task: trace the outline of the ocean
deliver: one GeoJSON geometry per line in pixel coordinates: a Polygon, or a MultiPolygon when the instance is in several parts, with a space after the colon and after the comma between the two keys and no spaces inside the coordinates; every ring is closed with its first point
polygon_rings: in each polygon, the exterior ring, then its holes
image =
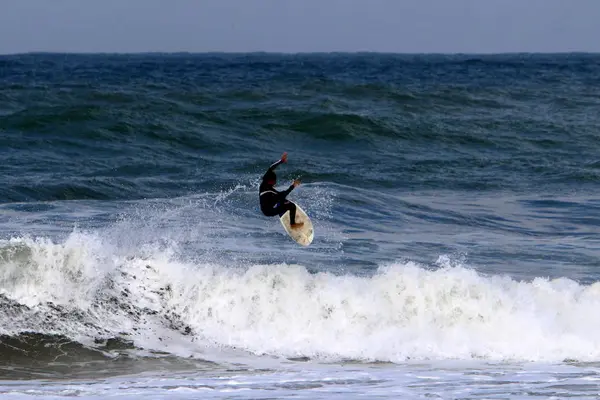
{"type": "Polygon", "coordinates": [[[0,396],[12,398],[299,399],[397,398],[488,399],[559,398],[598,399],[600,386],[600,54],[411,55],[377,54],[36,54],[0,55],[0,396]],[[264,217],[259,210],[258,188],[263,172],[286,151],[289,161],[276,169],[280,190],[298,177],[303,183],[288,196],[312,218],[316,235],[310,247],[299,246],[286,235],[277,217],[264,217]]]}

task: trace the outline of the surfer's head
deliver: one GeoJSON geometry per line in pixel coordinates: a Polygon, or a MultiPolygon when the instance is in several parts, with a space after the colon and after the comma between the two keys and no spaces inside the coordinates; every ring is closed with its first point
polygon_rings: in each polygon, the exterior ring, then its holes
{"type": "Polygon", "coordinates": [[[276,182],[276,173],[271,170],[270,170],[264,175],[263,180],[263,181],[271,185],[274,185],[276,182]]]}

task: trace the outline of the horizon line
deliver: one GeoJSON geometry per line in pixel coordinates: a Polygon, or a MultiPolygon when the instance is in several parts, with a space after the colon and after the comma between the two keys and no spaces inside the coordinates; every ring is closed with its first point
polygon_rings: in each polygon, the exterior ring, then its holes
{"type": "Polygon", "coordinates": [[[125,51],[102,51],[94,52],[72,51],[32,51],[18,52],[0,53],[1,56],[42,55],[283,55],[287,56],[302,55],[380,55],[430,56],[483,56],[506,55],[600,55],[600,51],[555,51],[551,52],[541,51],[520,51],[488,52],[398,52],[376,51],[303,51],[293,52],[271,51],[125,51]]]}

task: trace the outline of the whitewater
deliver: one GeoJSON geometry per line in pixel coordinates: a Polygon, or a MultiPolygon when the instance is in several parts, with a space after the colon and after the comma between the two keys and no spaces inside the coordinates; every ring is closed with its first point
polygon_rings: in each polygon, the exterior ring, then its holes
{"type": "Polygon", "coordinates": [[[15,335],[24,331],[62,335],[85,345],[115,337],[130,339],[136,347],[150,351],[164,351],[184,357],[201,353],[207,347],[229,347],[260,355],[292,358],[303,357],[331,362],[345,360],[400,363],[409,360],[453,360],[534,361],[557,362],[568,360],[592,361],[600,357],[600,338],[595,334],[600,328],[600,283],[582,285],[570,279],[536,278],[530,281],[517,281],[506,276],[489,276],[478,273],[467,265],[454,263],[447,257],[440,257],[435,268],[422,266],[410,261],[382,265],[370,276],[341,275],[330,272],[310,273],[304,265],[275,264],[240,267],[210,263],[181,262],[171,249],[146,249],[145,254],[119,256],[111,245],[97,235],[73,231],[62,244],[46,238],[12,238],[1,243],[1,294],[6,302],[15,302],[24,308],[18,312],[9,308],[11,324],[2,326],[2,334],[15,335]]]}

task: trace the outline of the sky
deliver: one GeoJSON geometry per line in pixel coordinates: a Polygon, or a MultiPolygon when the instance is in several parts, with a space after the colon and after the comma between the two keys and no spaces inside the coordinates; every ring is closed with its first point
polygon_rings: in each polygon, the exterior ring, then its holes
{"type": "Polygon", "coordinates": [[[353,52],[362,51],[404,53],[471,53],[600,51],[600,0],[0,0],[0,54],[6,54],[41,51],[48,52],[249,52],[258,51],[291,53],[302,52],[353,52]]]}

